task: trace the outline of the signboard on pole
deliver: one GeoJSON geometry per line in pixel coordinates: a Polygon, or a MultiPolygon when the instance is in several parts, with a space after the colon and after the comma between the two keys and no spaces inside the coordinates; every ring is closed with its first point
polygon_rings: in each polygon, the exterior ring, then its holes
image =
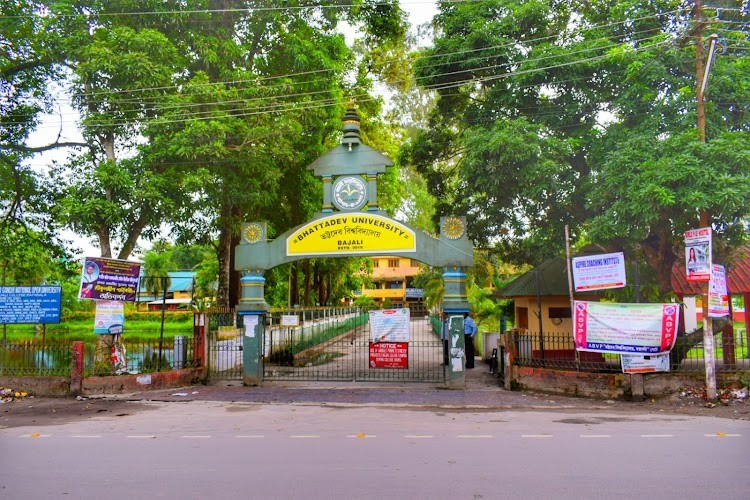
{"type": "Polygon", "coordinates": [[[140,263],[122,260],[86,257],[84,261],[79,298],[83,299],[102,300],[126,302],[134,302],[137,298],[140,270],[140,263]]]}
{"type": "Polygon", "coordinates": [[[689,282],[706,282],[710,280],[711,274],[712,243],[711,238],[712,233],[710,228],[701,228],[688,231],[684,233],[686,266],[686,277],[689,282]]]}
{"type": "Polygon", "coordinates": [[[398,309],[375,310],[369,312],[371,339],[369,346],[369,362],[371,368],[391,368],[408,369],[409,322],[410,312],[408,308],[398,309]]]}
{"type": "Polygon", "coordinates": [[[730,311],[725,269],[723,265],[714,264],[712,267],[712,274],[709,282],[708,297],[708,316],[714,318],[729,316],[730,311]]]}
{"type": "Polygon", "coordinates": [[[621,252],[587,256],[573,258],[573,274],[576,292],[588,291],[624,287],[626,284],[626,275],[624,254],[621,252]]]}
{"type": "Polygon", "coordinates": [[[577,350],[621,354],[639,354],[643,355],[665,353],[671,350],[676,340],[680,307],[675,304],[633,304],[574,301],[574,342],[577,350]]]}
{"type": "Polygon", "coordinates": [[[60,322],[61,302],[61,286],[0,286],[0,324],[47,324],[60,322]]]}

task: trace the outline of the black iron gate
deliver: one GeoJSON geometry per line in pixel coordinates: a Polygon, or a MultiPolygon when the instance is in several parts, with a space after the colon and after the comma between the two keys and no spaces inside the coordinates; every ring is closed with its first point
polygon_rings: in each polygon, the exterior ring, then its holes
{"type": "Polygon", "coordinates": [[[243,380],[243,333],[241,329],[237,328],[235,323],[236,313],[230,309],[209,310],[206,314],[206,334],[207,340],[206,353],[209,382],[215,382],[221,380],[243,380]]]}
{"type": "Polygon", "coordinates": [[[338,381],[367,382],[415,382],[444,383],[443,344],[428,317],[412,317],[409,321],[409,341],[405,344],[384,343],[372,344],[368,314],[356,308],[343,309],[292,310],[270,314],[267,319],[263,344],[264,358],[263,380],[338,381]]]}

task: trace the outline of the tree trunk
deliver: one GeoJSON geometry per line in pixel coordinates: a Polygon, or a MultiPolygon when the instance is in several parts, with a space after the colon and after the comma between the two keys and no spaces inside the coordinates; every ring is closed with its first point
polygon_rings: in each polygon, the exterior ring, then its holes
{"type": "Polygon", "coordinates": [[[289,283],[290,289],[289,293],[290,301],[290,306],[300,305],[299,284],[299,269],[298,262],[294,262],[290,263],[290,278],[289,283]]]}
{"type": "Polygon", "coordinates": [[[303,264],[304,280],[304,306],[310,306],[311,277],[311,267],[309,259],[305,259],[303,264]]]}
{"type": "Polygon", "coordinates": [[[230,307],[229,293],[230,283],[231,247],[231,226],[229,222],[229,217],[221,217],[221,227],[217,251],[218,265],[218,277],[217,306],[225,308],[230,307]]]}

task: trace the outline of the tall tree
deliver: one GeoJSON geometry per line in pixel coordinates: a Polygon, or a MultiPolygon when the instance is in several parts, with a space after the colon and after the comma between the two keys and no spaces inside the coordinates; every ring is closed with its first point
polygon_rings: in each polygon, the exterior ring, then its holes
{"type": "Polygon", "coordinates": [[[698,210],[710,210],[716,229],[739,228],[739,220],[748,215],[746,189],[748,139],[746,115],[748,79],[747,33],[742,24],[723,20],[707,10],[734,48],[717,59],[711,81],[721,98],[709,110],[709,144],[700,144],[695,129],[696,63],[694,29],[702,21],[676,1],[583,2],[487,0],[479,3],[441,3],[435,45],[418,64],[417,81],[439,95],[428,129],[406,151],[441,202],[437,212],[452,210],[468,213],[470,234],[478,242],[493,242],[508,260],[533,263],[563,250],[563,226],[571,225],[574,237],[586,233],[592,240],[625,249],[643,249],[651,264],[663,269],[660,281],[663,293],[670,290],[667,277],[675,257],[675,240],[683,230],[698,224],[698,210]],[[684,171],[690,164],[701,171],[697,178],[684,171]]]}

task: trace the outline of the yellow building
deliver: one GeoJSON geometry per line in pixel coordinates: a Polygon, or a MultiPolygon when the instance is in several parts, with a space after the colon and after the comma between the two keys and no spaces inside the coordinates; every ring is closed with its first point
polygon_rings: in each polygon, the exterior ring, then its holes
{"type": "Polygon", "coordinates": [[[363,285],[361,292],[357,295],[372,297],[378,305],[382,306],[387,298],[393,308],[401,308],[408,307],[412,316],[426,315],[427,311],[423,304],[423,290],[413,287],[413,278],[419,273],[420,265],[418,261],[405,257],[383,256],[374,256],[373,261],[373,268],[370,285],[363,285]]]}

